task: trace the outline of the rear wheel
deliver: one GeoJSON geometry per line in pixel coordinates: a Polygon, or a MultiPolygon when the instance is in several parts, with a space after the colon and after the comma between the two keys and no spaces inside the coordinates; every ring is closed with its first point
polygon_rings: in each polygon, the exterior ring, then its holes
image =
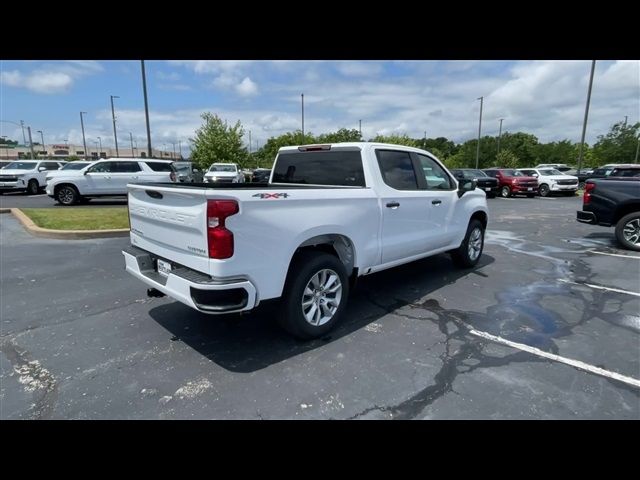
{"type": "Polygon", "coordinates": [[[39,188],[40,188],[38,183],[36,179],[32,179],[28,182],[27,189],[27,194],[31,195],[35,195],[39,193],[39,188]]]}
{"type": "Polygon", "coordinates": [[[291,265],[283,293],[278,321],[283,328],[292,335],[302,339],[312,339],[323,335],[335,327],[339,321],[346,306],[349,289],[348,277],[343,264],[337,257],[323,252],[311,251],[297,254],[291,265]]]}
{"type": "Polygon", "coordinates": [[[56,198],[59,203],[63,205],[68,206],[72,205],[79,201],[80,197],[78,192],[76,188],[70,185],[64,185],[57,190],[56,194],[56,198]]]}
{"type": "Polygon", "coordinates": [[[501,197],[505,198],[509,198],[511,195],[511,191],[509,187],[508,186],[504,186],[500,189],[500,193],[501,197]]]}
{"type": "Polygon", "coordinates": [[[471,268],[477,264],[482,254],[484,243],[484,236],[485,230],[483,224],[479,220],[473,219],[470,222],[464,239],[459,248],[451,252],[451,256],[453,261],[457,266],[465,268],[471,268]]]}
{"type": "Polygon", "coordinates": [[[636,251],[640,251],[640,212],[634,212],[625,216],[618,221],[615,230],[615,234],[618,241],[624,248],[636,251]]]}

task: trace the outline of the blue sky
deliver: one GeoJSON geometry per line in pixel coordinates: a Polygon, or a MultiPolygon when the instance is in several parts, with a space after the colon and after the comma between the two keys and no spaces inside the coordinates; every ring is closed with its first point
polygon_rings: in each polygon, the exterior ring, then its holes
{"type": "MultiPolygon", "coordinates": [[[[404,133],[414,137],[441,135],[460,142],[477,136],[479,105],[478,96],[484,96],[483,134],[497,135],[499,118],[504,118],[503,131],[525,131],[536,134],[542,141],[568,139],[579,142],[591,61],[146,61],[153,147],[172,148],[170,143],[181,140],[186,154],[189,139],[200,125],[200,113],[210,111],[233,123],[239,120],[252,132],[253,148],[271,136],[300,128],[300,94],[305,93],[305,131],[321,133],[342,128],[357,128],[360,119],[365,139],[379,134],[404,133]]],[[[103,145],[114,145],[109,96],[116,95],[115,103],[119,141],[127,145],[130,131],[138,144],[146,144],[140,61],[0,61],[0,118],[12,122],[24,121],[34,130],[43,130],[46,144],[64,142],[81,143],[79,111],[86,111],[85,126],[88,145],[101,136],[103,145]]],[[[612,124],[629,116],[629,122],[637,122],[640,114],[640,61],[597,61],[587,137],[590,144],[612,124]]],[[[2,121],[1,134],[16,139],[22,139],[20,127],[2,121]]]]}

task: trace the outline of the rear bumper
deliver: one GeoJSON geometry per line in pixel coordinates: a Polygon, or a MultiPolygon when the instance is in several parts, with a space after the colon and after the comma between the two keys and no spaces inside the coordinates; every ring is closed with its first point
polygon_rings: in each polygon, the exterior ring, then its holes
{"type": "Polygon", "coordinates": [[[173,264],[174,268],[168,276],[160,275],[156,269],[157,257],[146,251],[136,247],[130,246],[123,250],[126,271],[146,284],[198,311],[209,314],[219,314],[245,311],[253,309],[257,304],[257,292],[255,287],[248,279],[215,279],[207,275],[185,267],[173,264]]]}
{"type": "Polygon", "coordinates": [[[593,212],[583,211],[577,211],[577,216],[576,218],[578,222],[592,224],[598,224],[596,216],[593,212]]]}

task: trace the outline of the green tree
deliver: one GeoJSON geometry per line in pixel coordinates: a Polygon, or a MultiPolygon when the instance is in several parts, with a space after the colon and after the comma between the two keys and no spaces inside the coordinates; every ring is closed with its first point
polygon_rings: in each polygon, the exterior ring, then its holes
{"type": "Polygon", "coordinates": [[[242,141],[244,130],[239,120],[235,125],[230,126],[217,115],[208,112],[202,113],[203,125],[195,132],[195,138],[190,139],[193,143],[192,156],[191,154],[192,161],[203,169],[207,169],[212,163],[225,162],[238,164],[242,168],[248,167],[248,152],[242,141]]]}
{"type": "Polygon", "coordinates": [[[598,136],[598,140],[593,147],[593,157],[597,164],[600,165],[611,163],[633,163],[637,146],[638,138],[640,131],[640,122],[630,125],[623,122],[618,122],[612,126],[607,134],[598,136]]]}
{"type": "Polygon", "coordinates": [[[501,149],[500,153],[496,155],[498,156],[496,160],[498,165],[502,167],[511,168],[518,168],[519,164],[519,159],[515,153],[509,150],[501,149]]]}
{"type": "MultiPolygon", "coordinates": [[[[501,150],[510,150],[517,157],[518,161],[517,167],[531,167],[537,165],[536,158],[536,149],[538,145],[538,139],[536,136],[522,132],[518,132],[514,133],[503,133],[501,140],[501,150]]],[[[542,162],[545,163],[553,163],[551,162],[542,162]]]]}
{"type": "Polygon", "coordinates": [[[409,137],[405,134],[401,135],[390,135],[386,136],[382,135],[378,135],[374,137],[373,142],[395,144],[408,146],[412,147],[419,148],[419,141],[416,140],[409,137]]]}
{"type": "Polygon", "coordinates": [[[300,129],[293,132],[287,132],[276,137],[269,138],[256,154],[259,156],[259,162],[261,167],[271,168],[279,149],[285,146],[293,146],[298,145],[318,143],[316,137],[311,133],[305,133],[304,138],[300,129]]]}
{"type": "Polygon", "coordinates": [[[14,146],[14,147],[17,146],[19,142],[18,141],[7,138],[0,138],[0,143],[1,145],[14,146]]]}
{"type": "Polygon", "coordinates": [[[544,143],[539,143],[533,148],[534,156],[534,161],[532,165],[548,163],[563,163],[568,165],[572,165],[576,162],[575,147],[570,140],[565,140],[543,144],[544,143]]]}
{"type": "Polygon", "coordinates": [[[317,143],[329,143],[352,142],[358,142],[363,140],[358,129],[350,129],[342,128],[337,131],[319,135],[317,138],[317,143]]]}
{"type": "Polygon", "coordinates": [[[75,161],[79,161],[80,159],[80,157],[76,155],[71,155],[67,157],[67,161],[71,162],[75,161]]]}

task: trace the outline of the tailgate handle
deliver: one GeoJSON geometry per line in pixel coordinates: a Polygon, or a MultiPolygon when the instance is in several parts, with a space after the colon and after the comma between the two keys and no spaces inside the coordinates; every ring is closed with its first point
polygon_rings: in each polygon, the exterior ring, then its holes
{"type": "Polygon", "coordinates": [[[163,196],[160,192],[151,190],[146,190],[147,195],[148,195],[153,198],[158,199],[162,199],[163,197],[163,196]]]}

